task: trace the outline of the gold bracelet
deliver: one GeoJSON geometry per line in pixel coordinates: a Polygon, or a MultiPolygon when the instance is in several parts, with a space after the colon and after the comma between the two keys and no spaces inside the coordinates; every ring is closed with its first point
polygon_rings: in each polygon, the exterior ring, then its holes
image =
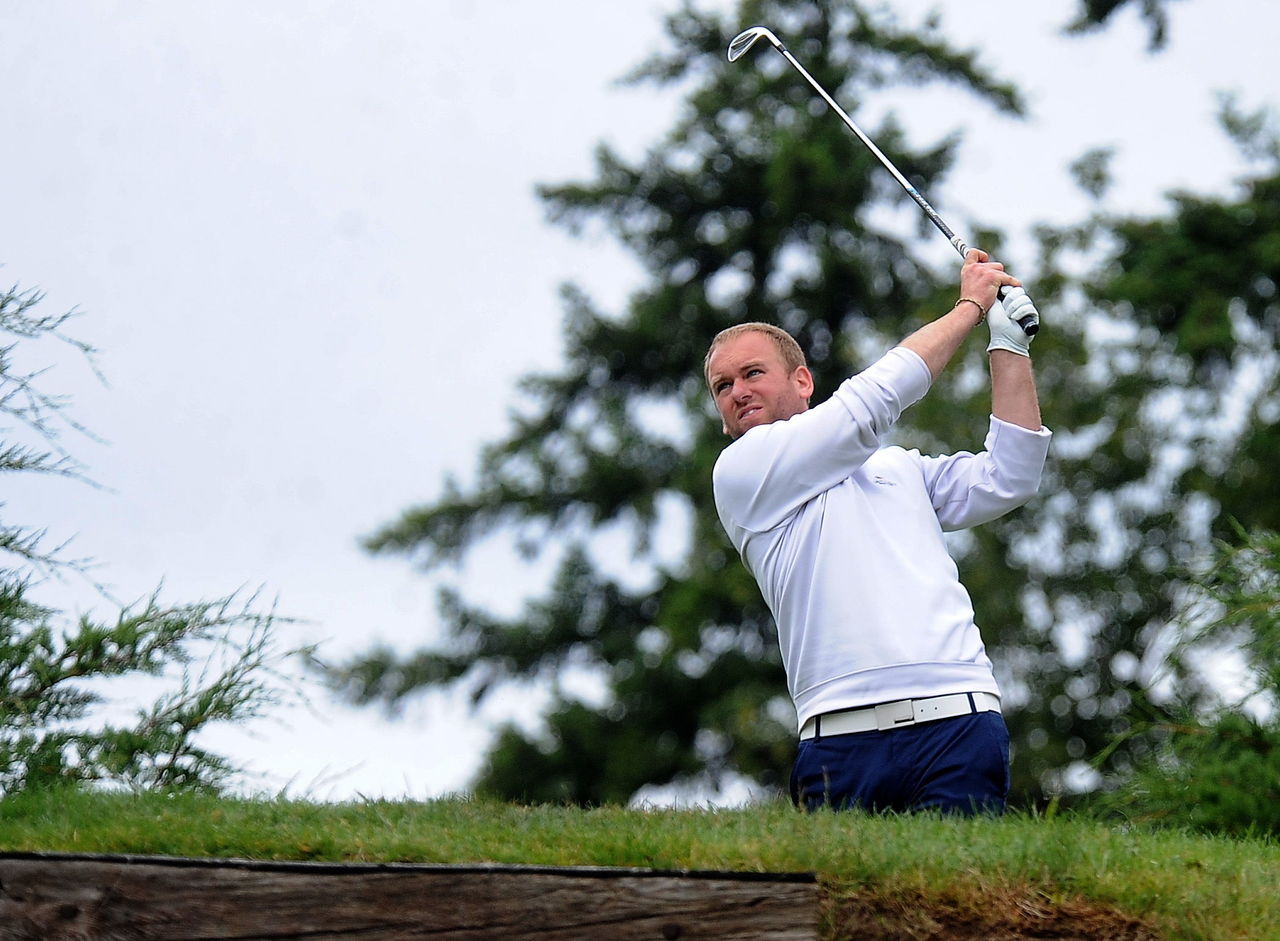
{"type": "Polygon", "coordinates": [[[953,309],[961,304],[966,302],[974,304],[980,310],[980,316],[977,322],[979,324],[985,321],[989,309],[984,307],[977,300],[967,297],[960,297],[953,305],[953,309]]]}

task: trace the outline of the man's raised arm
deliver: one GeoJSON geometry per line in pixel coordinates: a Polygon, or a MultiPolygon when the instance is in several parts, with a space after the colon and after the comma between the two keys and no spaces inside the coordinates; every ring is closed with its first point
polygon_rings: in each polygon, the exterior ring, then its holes
{"type": "Polygon", "coordinates": [[[969,251],[961,271],[959,299],[948,313],[919,329],[901,342],[901,346],[914,352],[924,360],[935,380],[958,350],[970,331],[984,319],[995,304],[998,290],[1004,285],[1020,286],[1020,281],[1005,272],[1002,264],[990,262],[988,254],[978,249],[969,251]]]}

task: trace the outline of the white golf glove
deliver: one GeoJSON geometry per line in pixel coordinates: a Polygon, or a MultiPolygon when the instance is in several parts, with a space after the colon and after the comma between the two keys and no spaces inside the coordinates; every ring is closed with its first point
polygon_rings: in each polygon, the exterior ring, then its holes
{"type": "Polygon", "coordinates": [[[997,299],[992,305],[987,317],[991,338],[987,351],[999,349],[1029,357],[1029,346],[1032,339],[1016,321],[1030,314],[1036,315],[1038,321],[1038,313],[1026,291],[1019,287],[1007,287],[1003,301],[997,299]]]}

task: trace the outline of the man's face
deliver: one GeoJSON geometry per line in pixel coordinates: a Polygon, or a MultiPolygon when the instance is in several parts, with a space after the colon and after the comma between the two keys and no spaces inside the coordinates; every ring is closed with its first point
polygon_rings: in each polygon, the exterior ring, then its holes
{"type": "Polygon", "coordinates": [[[807,367],[801,366],[788,373],[776,344],[767,334],[748,331],[723,342],[712,353],[708,372],[712,394],[722,419],[725,433],[736,440],[752,427],[786,419],[807,410],[813,390],[813,379],[807,367]]]}

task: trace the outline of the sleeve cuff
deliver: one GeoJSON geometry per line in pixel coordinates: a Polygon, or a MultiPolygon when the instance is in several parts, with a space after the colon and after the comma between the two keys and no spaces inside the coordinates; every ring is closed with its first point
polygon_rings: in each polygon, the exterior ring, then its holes
{"type": "Polygon", "coordinates": [[[1019,425],[1002,420],[990,414],[990,428],[989,437],[994,437],[997,433],[1002,434],[1024,435],[1047,439],[1052,437],[1052,430],[1042,424],[1041,428],[1037,430],[1031,430],[1019,425]]]}
{"type": "Polygon", "coordinates": [[[933,377],[926,363],[916,352],[900,346],[892,349],[870,369],[884,368],[890,380],[885,384],[897,391],[901,410],[924,397],[932,385],[933,377]]]}

